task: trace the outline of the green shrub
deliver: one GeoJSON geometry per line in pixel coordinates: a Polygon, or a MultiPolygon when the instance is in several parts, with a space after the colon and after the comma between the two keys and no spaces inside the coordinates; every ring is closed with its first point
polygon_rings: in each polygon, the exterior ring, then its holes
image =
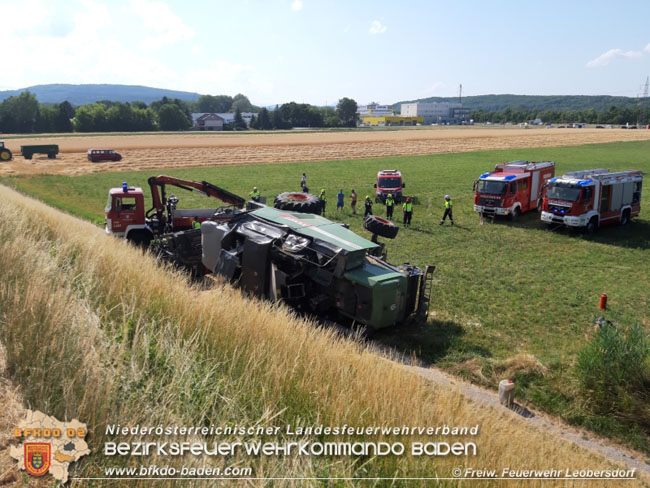
{"type": "Polygon", "coordinates": [[[619,328],[613,325],[605,325],[598,330],[587,346],[580,351],[576,368],[577,375],[584,394],[594,414],[618,418],[625,421],[633,421],[650,434],[650,334],[639,325],[626,328],[619,328]]]}

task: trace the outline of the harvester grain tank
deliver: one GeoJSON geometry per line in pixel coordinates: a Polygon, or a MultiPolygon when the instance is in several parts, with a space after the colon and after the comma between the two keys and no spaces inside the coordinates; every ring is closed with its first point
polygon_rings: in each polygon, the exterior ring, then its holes
{"type": "Polygon", "coordinates": [[[544,185],[555,175],[555,163],[550,161],[538,162],[515,161],[496,165],[494,171],[482,174],[474,183],[475,198],[474,211],[486,216],[508,216],[513,220],[523,213],[533,210],[541,211],[544,185]]]}
{"type": "Polygon", "coordinates": [[[630,170],[615,172],[603,168],[571,172],[550,180],[546,189],[541,220],[549,224],[559,224],[570,227],[583,228],[590,234],[603,225],[617,224],[626,225],[632,217],[638,216],[640,209],[643,175],[640,170],[630,170]]]}

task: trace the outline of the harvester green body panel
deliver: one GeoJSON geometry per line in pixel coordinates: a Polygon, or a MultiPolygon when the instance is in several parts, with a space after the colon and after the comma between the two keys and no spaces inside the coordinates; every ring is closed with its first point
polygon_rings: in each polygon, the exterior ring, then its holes
{"type": "Polygon", "coordinates": [[[370,299],[371,307],[369,315],[358,320],[375,328],[382,328],[391,326],[405,319],[405,308],[407,285],[407,279],[405,275],[375,264],[365,258],[362,265],[345,273],[344,278],[351,282],[354,287],[363,287],[368,290],[367,295],[370,299]]]}

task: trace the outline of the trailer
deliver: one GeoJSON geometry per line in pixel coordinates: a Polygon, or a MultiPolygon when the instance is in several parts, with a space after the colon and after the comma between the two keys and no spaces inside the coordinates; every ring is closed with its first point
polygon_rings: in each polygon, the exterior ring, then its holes
{"type": "Polygon", "coordinates": [[[54,159],[59,152],[59,146],[54,144],[48,145],[21,145],[21,152],[22,156],[26,159],[31,160],[34,154],[47,154],[49,159],[54,159]]]}
{"type": "Polygon", "coordinates": [[[482,174],[474,183],[473,190],[475,192],[474,211],[484,216],[509,216],[512,220],[516,220],[520,214],[533,210],[541,211],[544,185],[555,175],[555,162],[549,161],[540,162],[514,161],[496,165],[494,171],[482,174]]]}
{"type": "Polygon", "coordinates": [[[640,212],[643,173],[639,170],[630,170],[615,172],[603,168],[571,172],[550,180],[546,189],[541,217],[542,221],[548,224],[557,224],[574,228],[583,228],[589,233],[596,231],[600,226],[615,224],[626,225],[632,217],[638,216],[640,212]]]}

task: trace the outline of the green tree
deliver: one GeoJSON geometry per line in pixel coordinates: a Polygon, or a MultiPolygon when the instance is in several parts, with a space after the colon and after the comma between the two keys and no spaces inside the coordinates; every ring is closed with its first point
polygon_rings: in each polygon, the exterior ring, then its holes
{"type": "Polygon", "coordinates": [[[167,131],[187,130],[191,125],[190,120],[181,108],[176,104],[170,103],[162,106],[158,113],[159,129],[167,131]]]}
{"type": "Polygon", "coordinates": [[[356,127],[358,119],[358,107],[357,102],[353,99],[345,97],[340,99],[337,105],[336,110],[337,115],[340,120],[342,125],[346,127],[356,127]]]}
{"type": "Polygon", "coordinates": [[[277,104],[275,108],[273,111],[272,121],[273,129],[283,129],[287,128],[287,124],[284,119],[281,111],[280,110],[278,105],[277,104]]]}
{"type": "Polygon", "coordinates": [[[246,130],[248,127],[241,114],[240,108],[236,108],[236,110],[234,120],[234,129],[237,130],[246,130]]]}
{"type": "Polygon", "coordinates": [[[27,90],[19,95],[10,97],[0,104],[0,131],[8,133],[31,133],[35,130],[39,113],[39,105],[36,97],[27,90]]]}
{"type": "Polygon", "coordinates": [[[55,131],[62,133],[73,132],[73,127],[72,120],[75,115],[75,111],[72,105],[68,101],[64,101],[58,105],[57,109],[57,113],[55,121],[55,131]]]}
{"type": "Polygon", "coordinates": [[[202,113],[224,113],[229,111],[233,104],[233,98],[225,95],[214,96],[210,95],[202,95],[198,101],[198,111],[202,113]]]}
{"type": "Polygon", "coordinates": [[[258,128],[262,130],[269,130],[273,128],[273,125],[270,118],[268,110],[266,108],[262,108],[258,115],[258,128]]]}
{"type": "Polygon", "coordinates": [[[246,96],[242,94],[237,94],[233,99],[233,101],[230,110],[234,111],[238,109],[242,112],[252,112],[253,108],[252,104],[246,96]]]}

